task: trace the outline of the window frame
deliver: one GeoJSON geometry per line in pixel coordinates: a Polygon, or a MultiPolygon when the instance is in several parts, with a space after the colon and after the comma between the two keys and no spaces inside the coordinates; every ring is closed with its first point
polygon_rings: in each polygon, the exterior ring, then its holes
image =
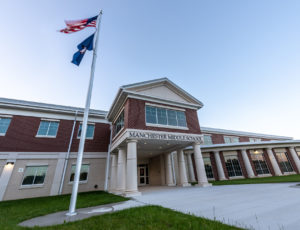
{"type": "Polygon", "coordinates": [[[224,159],[226,171],[227,171],[228,175],[229,178],[232,179],[237,178],[235,179],[244,178],[244,176],[242,168],[240,163],[239,158],[237,154],[226,154],[225,156],[224,154],[224,159]],[[236,157],[236,159],[234,159],[235,160],[237,160],[239,168],[240,169],[241,175],[237,175],[236,170],[236,169],[233,163],[233,159],[227,159],[225,158],[233,158],[231,157],[236,157]],[[235,175],[233,176],[231,176],[230,177],[229,172],[226,162],[228,161],[226,160],[230,160],[230,164],[232,168],[235,175]]]}
{"type": "MultiPolygon", "coordinates": [[[[38,138],[56,138],[57,136],[58,131],[60,124],[60,120],[52,119],[44,119],[44,118],[40,120],[39,128],[38,129],[35,137],[38,138]],[[58,123],[58,124],[55,136],[44,135],[40,135],[38,134],[41,126],[42,122],[54,122],[58,123]]],[[[49,127],[51,126],[48,126],[48,133],[49,131],[49,127]]]]}
{"type": "Polygon", "coordinates": [[[213,167],[210,156],[203,156],[203,159],[205,170],[207,177],[208,180],[215,180],[214,172],[213,171],[213,167]],[[206,164],[207,163],[206,161],[208,160],[210,165],[206,164]],[[209,173],[208,175],[208,171],[210,171],[209,173]],[[209,166],[210,168],[210,169],[208,168],[209,166]]]}
{"type": "Polygon", "coordinates": [[[213,145],[212,136],[211,134],[203,134],[204,145],[213,145]],[[205,144],[205,136],[208,137],[210,137],[210,144],[205,144]]]}
{"type": "Polygon", "coordinates": [[[116,119],[112,122],[113,124],[113,133],[114,137],[118,134],[124,129],[125,125],[125,110],[126,109],[122,108],[116,117],[116,119]],[[117,132],[115,132],[116,128],[115,128],[117,120],[118,120],[122,113],[124,114],[123,117],[124,121],[123,122],[123,127],[117,132]]]}
{"type": "MultiPolygon", "coordinates": [[[[93,125],[94,126],[93,135],[92,137],[87,137],[87,135],[85,139],[88,140],[86,139],[91,140],[95,139],[94,138],[95,133],[95,129],[96,123],[90,122],[88,122],[87,126],[87,130],[89,125],[93,125]]],[[[77,139],[80,139],[81,135],[79,137],[80,125],[82,128],[82,123],[84,122],[80,122],[78,128],[77,135],[77,139]]]]}
{"type": "MultiPolygon", "coordinates": [[[[79,184],[84,184],[88,183],[89,176],[90,170],[90,165],[92,164],[88,163],[82,163],[81,167],[84,165],[88,165],[87,175],[87,179],[83,181],[80,180],[80,176],[79,179],[79,184]]],[[[69,179],[68,184],[72,184],[74,183],[74,179],[73,181],[71,181],[72,171],[73,166],[75,166],[74,173],[74,177],[75,179],[76,164],[77,163],[73,163],[71,166],[69,179]]]]}
{"type": "Polygon", "coordinates": [[[249,137],[249,142],[253,143],[257,142],[261,142],[262,141],[261,138],[249,137]]]}
{"type": "Polygon", "coordinates": [[[145,122],[146,126],[158,127],[163,128],[176,129],[189,130],[186,117],[186,110],[181,108],[177,108],[168,106],[153,104],[149,103],[145,103],[145,110],[144,108],[145,114],[145,122]],[[153,107],[156,108],[156,123],[151,123],[147,122],[147,106],[153,107]],[[167,124],[158,124],[158,119],[157,108],[164,109],[166,110],[166,118],[167,124]],[[176,115],[177,126],[173,125],[168,125],[168,110],[175,111],[176,115]],[[182,112],[184,113],[185,121],[186,126],[178,126],[178,121],[177,112],[182,112]]]}
{"type": "Polygon", "coordinates": [[[3,115],[1,113],[0,118],[1,119],[2,118],[6,119],[10,119],[10,121],[5,132],[6,133],[0,133],[0,136],[5,136],[11,124],[11,123],[13,116],[9,115],[3,115]]]}
{"type": "Polygon", "coordinates": [[[240,143],[240,137],[236,136],[225,136],[224,134],[223,139],[225,144],[229,144],[240,143]],[[230,140],[230,142],[229,143],[225,141],[225,138],[229,138],[230,140]],[[235,138],[238,138],[238,142],[233,142],[234,137],[235,138]]]}
{"type": "Polygon", "coordinates": [[[271,175],[271,172],[265,157],[264,154],[263,150],[250,150],[250,159],[252,162],[254,166],[254,169],[257,174],[258,178],[260,176],[267,176],[271,175]],[[268,173],[264,173],[264,166],[260,161],[258,157],[260,157],[262,158],[265,165],[266,166],[265,169],[267,169],[268,173]],[[260,171],[263,173],[259,173],[256,166],[258,166],[260,171]],[[257,165],[255,162],[253,161],[257,161],[257,165]]]}
{"type": "MultiPolygon", "coordinates": [[[[46,178],[48,172],[49,166],[48,164],[29,164],[25,166],[25,168],[21,182],[20,188],[22,189],[25,188],[31,188],[44,187],[46,178]],[[26,169],[29,167],[46,167],[45,176],[42,184],[29,184],[23,185],[24,177],[25,179],[26,169]]],[[[36,173],[35,176],[36,178],[36,173]]]]}

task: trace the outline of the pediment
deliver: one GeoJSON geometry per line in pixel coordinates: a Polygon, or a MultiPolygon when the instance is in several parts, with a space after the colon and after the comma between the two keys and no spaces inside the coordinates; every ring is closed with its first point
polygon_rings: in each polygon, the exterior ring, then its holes
{"type": "Polygon", "coordinates": [[[147,82],[143,82],[135,84],[125,86],[121,87],[127,91],[129,91],[134,92],[142,95],[154,97],[172,101],[176,102],[187,103],[197,104],[201,105],[203,104],[182,89],[166,78],[162,78],[164,79],[159,79],[147,82]]]}

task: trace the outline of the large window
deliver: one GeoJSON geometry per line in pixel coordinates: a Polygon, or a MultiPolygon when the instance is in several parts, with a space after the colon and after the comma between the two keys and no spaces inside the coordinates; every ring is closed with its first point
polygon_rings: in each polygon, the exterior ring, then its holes
{"type": "Polygon", "coordinates": [[[5,135],[10,124],[11,120],[11,118],[1,117],[0,118],[0,135],[3,136],[5,135]]]}
{"type": "Polygon", "coordinates": [[[291,165],[291,163],[290,163],[286,152],[276,152],[276,155],[279,162],[279,165],[281,169],[284,173],[292,172],[294,171],[291,165]]]}
{"type": "Polygon", "coordinates": [[[242,172],[237,155],[228,155],[224,157],[225,159],[225,163],[229,178],[230,177],[243,176],[242,172]]]}
{"type": "Polygon", "coordinates": [[[187,127],[185,112],[181,111],[152,106],[146,105],[145,109],[146,117],[146,123],[149,124],[161,125],[170,126],[183,127],[187,127]]]}
{"type": "Polygon", "coordinates": [[[231,136],[224,136],[224,142],[227,143],[238,143],[239,141],[239,137],[231,136]]]}
{"type": "Polygon", "coordinates": [[[123,110],[117,119],[114,125],[114,134],[117,134],[124,126],[124,112],[123,110]]]}
{"type": "Polygon", "coordinates": [[[266,163],[265,159],[263,155],[263,151],[259,150],[254,150],[256,151],[251,150],[250,152],[251,154],[251,158],[254,165],[256,171],[258,175],[269,174],[270,174],[270,172],[266,163]]]}
{"type": "Polygon", "coordinates": [[[23,177],[22,185],[40,185],[44,184],[44,181],[46,174],[48,166],[27,166],[25,170],[24,179],[23,177]]]}
{"type": "Polygon", "coordinates": [[[203,157],[203,159],[205,167],[206,174],[208,179],[214,179],[214,177],[212,167],[211,161],[209,157],[203,157]]]}
{"type": "Polygon", "coordinates": [[[209,135],[205,135],[204,133],[204,145],[212,145],[213,144],[212,139],[213,138],[209,135]]]}
{"type": "MultiPolygon", "coordinates": [[[[93,139],[94,135],[94,133],[95,125],[93,124],[88,124],[87,129],[86,135],[86,139],[93,139]]],[[[82,124],[79,125],[78,136],[76,137],[80,138],[82,130],[82,124]]]]}
{"type": "Polygon", "coordinates": [[[46,137],[56,137],[58,129],[59,123],[58,121],[52,121],[42,120],[40,123],[39,130],[38,128],[37,136],[46,137]]]}
{"type": "Polygon", "coordinates": [[[259,138],[249,138],[249,142],[261,142],[261,139],[259,138]]]}
{"type": "MultiPolygon", "coordinates": [[[[81,167],[80,173],[79,182],[87,182],[88,178],[89,168],[89,164],[82,164],[81,167]]],[[[73,182],[74,180],[75,175],[76,165],[72,165],[70,178],[70,182],[73,182]]]]}

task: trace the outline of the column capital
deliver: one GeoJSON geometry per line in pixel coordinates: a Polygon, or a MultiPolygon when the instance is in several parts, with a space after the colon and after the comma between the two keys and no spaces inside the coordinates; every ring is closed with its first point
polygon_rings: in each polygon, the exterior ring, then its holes
{"type": "Polygon", "coordinates": [[[290,151],[291,149],[295,151],[295,147],[288,147],[290,151]]]}
{"type": "Polygon", "coordinates": [[[270,147],[265,148],[270,151],[272,151],[272,149],[274,148],[270,147]]]}
{"type": "Polygon", "coordinates": [[[193,144],[193,148],[194,147],[198,145],[200,146],[202,144],[199,142],[194,142],[193,144]]]}
{"type": "Polygon", "coordinates": [[[241,148],[240,151],[245,151],[246,153],[247,149],[245,148],[241,148]]]}
{"type": "Polygon", "coordinates": [[[213,153],[215,154],[219,154],[221,152],[217,150],[214,150],[213,153]]]}
{"type": "Polygon", "coordinates": [[[137,143],[139,141],[136,139],[128,139],[127,138],[126,143],[135,143],[133,142],[137,143]]]}

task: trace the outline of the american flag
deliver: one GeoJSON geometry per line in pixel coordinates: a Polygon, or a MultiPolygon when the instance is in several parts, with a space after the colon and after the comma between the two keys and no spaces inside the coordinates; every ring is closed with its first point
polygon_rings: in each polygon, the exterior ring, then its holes
{"type": "Polygon", "coordinates": [[[94,17],[86,19],[78,20],[71,20],[65,21],[65,22],[67,26],[66,28],[59,30],[59,32],[65,33],[67,34],[79,31],[87,27],[96,27],[96,23],[97,19],[98,16],[94,16],[94,17]]]}

